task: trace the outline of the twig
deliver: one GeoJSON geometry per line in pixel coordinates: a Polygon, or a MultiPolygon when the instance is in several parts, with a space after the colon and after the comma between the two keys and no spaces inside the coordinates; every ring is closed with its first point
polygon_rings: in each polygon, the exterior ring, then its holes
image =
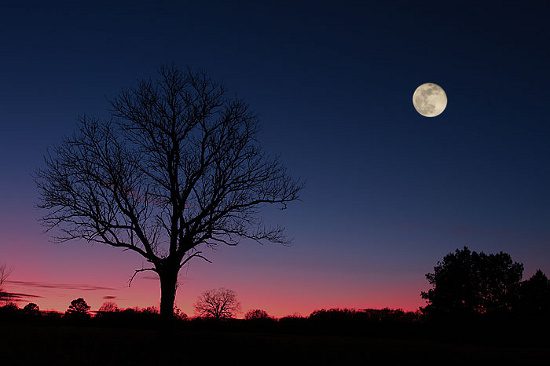
{"type": "Polygon", "coordinates": [[[136,275],[141,272],[148,271],[155,271],[156,273],[156,269],[154,268],[143,268],[141,269],[137,269],[132,276],[129,281],[128,286],[129,287],[131,287],[131,284],[136,275]]]}

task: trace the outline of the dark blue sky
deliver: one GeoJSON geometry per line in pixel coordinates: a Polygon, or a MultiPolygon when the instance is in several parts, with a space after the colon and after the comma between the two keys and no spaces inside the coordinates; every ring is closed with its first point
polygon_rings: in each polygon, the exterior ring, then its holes
{"type": "MultiPolygon", "coordinates": [[[[273,219],[285,225],[295,240],[292,248],[268,248],[249,245],[220,253],[218,273],[232,266],[259,266],[289,272],[307,269],[319,276],[346,275],[345,283],[358,282],[348,291],[369,294],[365,299],[348,302],[358,306],[375,298],[387,299],[388,305],[412,306],[420,302],[418,292],[425,286],[424,275],[445,253],[464,245],[487,251],[504,250],[526,265],[527,275],[539,267],[550,273],[550,122],[548,115],[550,68],[550,5],[544,1],[502,2],[478,1],[386,1],[382,2],[260,1],[212,2],[207,1],[95,2],[58,4],[3,1],[0,7],[0,196],[0,255],[17,263],[24,273],[23,258],[48,245],[36,222],[36,195],[31,173],[40,166],[44,152],[74,130],[78,114],[105,115],[107,100],[142,77],[153,76],[160,65],[168,63],[205,69],[233,93],[247,100],[260,117],[265,150],[280,156],[293,173],[307,181],[302,201],[283,214],[273,213],[273,219]],[[426,119],[416,113],[411,103],[413,90],[422,82],[436,82],[445,88],[449,101],[446,111],[438,118],[426,119]],[[31,232],[24,253],[13,244],[14,232],[31,232]],[[371,281],[385,285],[383,290],[367,285],[371,281]]],[[[103,252],[92,255],[99,261],[103,252]]]]}

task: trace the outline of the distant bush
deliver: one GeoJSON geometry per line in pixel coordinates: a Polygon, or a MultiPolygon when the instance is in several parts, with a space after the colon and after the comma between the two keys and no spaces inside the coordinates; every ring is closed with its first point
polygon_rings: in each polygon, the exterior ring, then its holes
{"type": "Polygon", "coordinates": [[[535,274],[530,278],[520,283],[513,307],[513,311],[520,316],[526,318],[542,318],[546,319],[550,318],[550,281],[547,277],[541,270],[537,270],[535,274]]]}
{"type": "Polygon", "coordinates": [[[159,313],[159,311],[157,307],[154,306],[151,306],[141,309],[141,313],[145,314],[149,314],[154,315],[152,314],[158,315],[159,313]]]}
{"type": "Polygon", "coordinates": [[[22,311],[27,316],[39,316],[41,315],[40,310],[38,305],[34,303],[29,303],[24,307],[22,311]]]}
{"type": "Polygon", "coordinates": [[[111,301],[109,301],[104,303],[103,303],[98,310],[98,313],[112,312],[116,312],[119,311],[117,304],[111,301]]]}
{"type": "Polygon", "coordinates": [[[352,309],[342,309],[336,308],[334,309],[323,309],[312,312],[308,318],[313,321],[338,323],[349,322],[387,323],[408,323],[413,322],[419,319],[419,314],[411,312],[406,312],[400,309],[391,309],[387,308],[379,309],[364,309],[360,310],[352,309]]]}
{"type": "Polygon", "coordinates": [[[0,316],[5,317],[3,318],[17,317],[20,311],[20,310],[17,304],[13,302],[9,302],[0,308],[0,316]]]}
{"type": "Polygon", "coordinates": [[[253,309],[251,310],[250,310],[246,313],[244,318],[247,320],[267,320],[271,319],[271,318],[268,313],[264,310],[260,309],[253,309]]]}
{"type": "Polygon", "coordinates": [[[175,319],[181,321],[185,321],[189,320],[189,316],[176,306],[174,308],[174,315],[175,319]]]}
{"type": "Polygon", "coordinates": [[[62,319],[63,315],[62,313],[54,311],[44,311],[42,312],[41,313],[41,318],[45,321],[57,322],[58,321],[61,319],[62,319]]]}
{"type": "Polygon", "coordinates": [[[343,309],[335,308],[333,309],[325,309],[317,310],[313,312],[309,315],[309,320],[322,321],[336,321],[351,320],[357,317],[357,311],[354,309],[343,309]]]}
{"type": "Polygon", "coordinates": [[[280,326],[284,328],[297,329],[302,328],[307,324],[308,318],[306,318],[300,315],[296,314],[292,315],[286,316],[279,318],[278,322],[280,326]]]}
{"type": "Polygon", "coordinates": [[[142,309],[136,307],[136,308],[117,309],[116,311],[98,311],[94,319],[98,324],[131,327],[135,327],[148,326],[157,322],[160,318],[160,317],[157,307],[149,307],[142,309]]]}

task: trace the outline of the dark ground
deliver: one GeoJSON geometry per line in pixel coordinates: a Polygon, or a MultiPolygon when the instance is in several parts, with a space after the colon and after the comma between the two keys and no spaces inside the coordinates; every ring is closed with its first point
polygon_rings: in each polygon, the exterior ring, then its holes
{"type": "Polygon", "coordinates": [[[221,362],[225,365],[257,364],[304,365],[457,365],[487,364],[550,365],[550,348],[540,344],[534,346],[526,344],[518,345],[499,345],[494,342],[472,343],[441,339],[428,339],[410,335],[404,336],[378,337],[370,335],[287,334],[279,332],[211,330],[187,329],[166,330],[137,328],[31,324],[0,324],[0,364],[5,365],[27,365],[36,364],[47,365],[157,365],[168,362],[172,365],[203,365],[221,362]]]}

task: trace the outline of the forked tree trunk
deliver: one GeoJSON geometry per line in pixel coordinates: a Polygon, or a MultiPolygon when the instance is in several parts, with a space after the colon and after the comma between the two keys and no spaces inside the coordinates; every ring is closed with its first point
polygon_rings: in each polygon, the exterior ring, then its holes
{"type": "Polygon", "coordinates": [[[174,313],[174,307],[177,284],[178,272],[179,267],[171,268],[166,268],[166,267],[161,270],[158,270],[160,281],[161,293],[160,310],[160,314],[162,319],[167,320],[173,319],[174,313]]]}

